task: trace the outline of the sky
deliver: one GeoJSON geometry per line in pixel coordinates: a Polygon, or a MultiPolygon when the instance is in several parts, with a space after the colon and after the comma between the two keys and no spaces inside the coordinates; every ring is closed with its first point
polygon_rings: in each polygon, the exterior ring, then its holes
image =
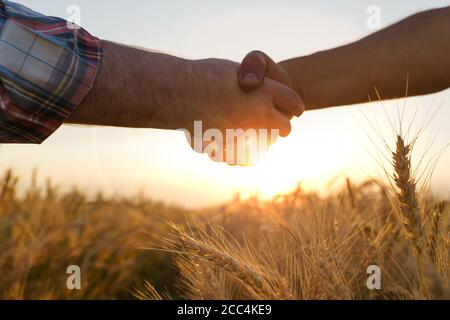
{"type": "MultiPolygon", "coordinates": [[[[237,191],[245,196],[256,194],[262,197],[270,197],[280,192],[288,192],[300,182],[305,189],[329,190],[347,175],[356,181],[376,176],[382,172],[378,156],[380,136],[391,142],[394,138],[388,119],[394,123],[398,110],[404,108],[406,120],[415,118],[413,129],[425,128],[415,159],[419,163],[421,152],[431,157],[450,142],[450,126],[443,121],[450,118],[450,90],[422,97],[308,112],[293,121],[293,131],[288,138],[280,139],[257,166],[241,168],[215,163],[191,150],[182,133],[162,130],[72,126],[64,125],[41,145],[0,145],[0,171],[12,167],[21,178],[21,189],[29,185],[32,169],[37,168],[41,182],[48,176],[62,191],[75,185],[91,194],[100,190],[106,194],[127,195],[142,193],[156,199],[194,207],[214,204],[229,200],[237,191]],[[427,141],[434,141],[429,149],[427,141]]],[[[450,1],[433,0],[385,1],[310,1],[276,0],[256,1],[158,0],[146,1],[24,0],[20,3],[44,14],[68,18],[67,8],[73,4],[80,8],[82,26],[97,37],[125,44],[135,45],[192,59],[215,57],[240,61],[247,52],[256,49],[263,50],[277,60],[295,57],[334,47],[356,40],[373,32],[367,25],[369,6],[376,5],[380,10],[381,28],[416,12],[436,7],[450,5],[450,1]]],[[[450,175],[446,169],[450,163],[450,152],[446,151],[441,156],[432,181],[433,190],[450,197],[450,175]]]]}

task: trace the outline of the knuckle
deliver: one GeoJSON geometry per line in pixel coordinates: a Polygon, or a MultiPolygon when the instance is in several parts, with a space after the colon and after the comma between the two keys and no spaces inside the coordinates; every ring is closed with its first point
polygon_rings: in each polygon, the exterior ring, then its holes
{"type": "Polygon", "coordinates": [[[272,99],[273,95],[272,92],[272,88],[269,83],[269,82],[265,80],[262,84],[260,88],[260,92],[264,95],[266,99],[272,99]]]}

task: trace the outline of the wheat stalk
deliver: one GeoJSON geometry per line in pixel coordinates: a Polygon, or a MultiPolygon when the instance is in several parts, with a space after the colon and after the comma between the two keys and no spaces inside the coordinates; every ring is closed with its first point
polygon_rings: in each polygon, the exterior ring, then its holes
{"type": "Polygon", "coordinates": [[[236,259],[222,250],[219,250],[217,246],[210,245],[202,241],[192,238],[176,225],[171,225],[172,229],[175,231],[184,251],[205,260],[213,266],[230,274],[240,281],[249,289],[254,292],[260,297],[267,297],[268,292],[264,287],[264,283],[262,277],[246,265],[236,259]]]}
{"type": "Polygon", "coordinates": [[[145,290],[141,290],[137,289],[133,292],[133,296],[138,299],[141,300],[164,300],[165,297],[164,297],[155,289],[153,285],[146,281],[145,280],[144,285],[145,290]]]}
{"type": "Polygon", "coordinates": [[[428,248],[428,253],[434,264],[437,271],[442,275],[446,274],[445,270],[448,263],[448,250],[446,250],[445,242],[446,240],[445,235],[442,229],[444,225],[445,220],[446,206],[446,202],[442,201],[433,208],[433,213],[431,217],[431,224],[428,230],[427,244],[428,248]]]}
{"type": "Polygon", "coordinates": [[[437,264],[437,254],[438,242],[440,231],[440,225],[442,212],[437,207],[433,212],[432,218],[431,227],[429,234],[429,254],[435,264],[436,266],[437,264]]]}
{"type": "Polygon", "coordinates": [[[251,288],[257,293],[261,293],[263,290],[262,280],[258,275],[229,255],[219,251],[215,248],[209,247],[204,244],[186,238],[183,242],[184,249],[189,252],[194,254],[199,257],[206,260],[210,263],[218,268],[228,272],[240,280],[245,284],[251,288]]]}
{"type": "Polygon", "coordinates": [[[400,208],[399,213],[400,219],[404,229],[406,237],[412,248],[417,261],[419,272],[419,280],[422,289],[423,281],[423,232],[420,212],[416,192],[416,183],[411,171],[411,145],[406,145],[401,135],[397,135],[396,149],[393,153],[394,179],[395,183],[398,188],[396,193],[400,208]]]}

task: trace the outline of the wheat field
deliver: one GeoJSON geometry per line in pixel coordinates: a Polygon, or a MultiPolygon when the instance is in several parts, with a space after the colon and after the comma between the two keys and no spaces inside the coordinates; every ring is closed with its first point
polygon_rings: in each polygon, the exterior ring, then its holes
{"type": "Polygon", "coordinates": [[[389,181],[371,179],[357,184],[344,177],[342,190],[325,196],[304,191],[300,185],[292,193],[280,195],[269,201],[253,198],[242,200],[238,197],[226,204],[206,209],[191,211],[157,202],[138,196],[131,198],[106,198],[99,194],[93,198],[76,189],[60,194],[48,179],[45,188],[38,188],[36,171],[24,195],[18,195],[17,186],[18,179],[12,170],[5,171],[0,187],[0,298],[5,299],[382,299],[450,299],[449,238],[450,206],[446,200],[435,199],[420,187],[411,164],[413,142],[408,142],[399,134],[390,153],[389,181]],[[82,271],[82,290],[68,290],[66,286],[66,267],[73,264],[79,265],[82,271]],[[367,286],[367,267],[377,265],[381,271],[381,289],[371,290],[367,286]]]}

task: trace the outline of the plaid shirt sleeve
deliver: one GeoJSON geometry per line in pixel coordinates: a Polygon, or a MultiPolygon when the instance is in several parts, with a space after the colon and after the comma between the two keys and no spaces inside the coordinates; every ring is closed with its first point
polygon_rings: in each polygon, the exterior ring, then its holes
{"type": "Polygon", "coordinates": [[[99,67],[101,56],[101,41],[77,26],[73,27],[63,19],[41,15],[21,5],[8,1],[0,1],[0,143],[41,143],[57,129],[81,102],[88,93],[93,84],[99,67]]]}

